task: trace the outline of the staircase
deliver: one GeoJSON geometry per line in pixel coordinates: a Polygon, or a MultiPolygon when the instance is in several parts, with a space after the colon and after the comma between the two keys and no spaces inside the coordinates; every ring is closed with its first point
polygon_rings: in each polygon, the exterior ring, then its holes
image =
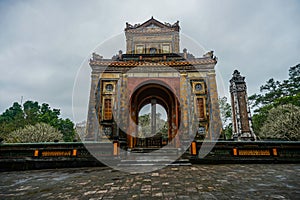
{"type": "Polygon", "coordinates": [[[166,148],[168,149],[160,148],[134,148],[123,158],[118,166],[120,167],[141,166],[162,166],[177,165],[175,166],[184,165],[191,165],[191,164],[188,159],[181,159],[180,156],[181,154],[180,149],[174,148],[166,148]]]}

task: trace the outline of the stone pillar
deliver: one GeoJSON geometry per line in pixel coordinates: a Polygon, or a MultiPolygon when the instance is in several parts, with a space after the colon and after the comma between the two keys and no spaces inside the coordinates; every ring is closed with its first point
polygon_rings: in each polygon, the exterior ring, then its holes
{"type": "Polygon", "coordinates": [[[169,112],[170,112],[169,117],[170,117],[169,136],[169,141],[170,141],[175,137],[178,132],[178,128],[179,126],[178,122],[179,118],[178,119],[179,112],[178,112],[180,108],[177,102],[176,95],[172,95],[174,100],[174,102],[172,102],[172,105],[169,112]]]}
{"type": "Polygon", "coordinates": [[[256,137],[253,131],[252,126],[250,109],[248,104],[247,91],[246,82],[244,81],[245,77],[241,76],[239,71],[235,70],[232,78],[230,81],[231,104],[232,109],[233,121],[233,138],[239,140],[256,140],[256,137]]]}
{"type": "Polygon", "coordinates": [[[156,99],[151,99],[151,135],[154,136],[156,132],[156,99]]]}
{"type": "MultiPolygon", "coordinates": [[[[181,114],[182,118],[181,119],[180,130],[182,130],[178,133],[180,138],[188,144],[189,144],[189,127],[190,123],[189,122],[190,118],[189,101],[190,101],[189,96],[189,91],[187,90],[190,90],[189,84],[187,81],[187,75],[186,73],[182,73],[181,75],[180,73],[180,98],[181,114]]],[[[178,147],[179,141],[176,142],[176,147],[178,147]]]]}
{"type": "Polygon", "coordinates": [[[120,133],[120,129],[121,129],[120,125],[120,121],[121,115],[120,117],[120,112],[121,106],[120,108],[121,102],[121,89],[122,81],[122,77],[119,77],[119,80],[117,81],[116,88],[116,93],[114,101],[114,125],[115,133],[115,137],[119,139],[120,133]]]}
{"type": "Polygon", "coordinates": [[[218,94],[217,90],[216,77],[214,70],[213,72],[210,72],[207,74],[208,78],[207,86],[208,88],[208,94],[209,100],[208,98],[209,104],[209,138],[212,140],[218,140],[222,130],[222,122],[221,122],[219,106],[218,99],[218,94]]]}
{"type": "Polygon", "coordinates": [[[127,74],[122,74],[120,77],[120,88],[119,93],[120,91],[120,97],[119,102],[120,100],[119,107],[119,117],[118,121],[119,127],[123,132],[127,133],[127,146],[130,148],[134,147],[133,146],[133,138],[131,135],[133,130],[130,129],[132,121],[131,117],[129,113],[129,109],[131,109],[131,105],[129,104],[128,85],[128,78],[127,74]]]}
{"type": "MultiPolygon", "coordinates": [[[[87,141],[97,141],[99,134],[99,124],[97,116],[96,105],[96,98],[95,94],[96,92],[97,86],[99,79],[99,74],[94,72],[92,72],[91,77],[91,84],[89,101],[88,112],[86,130],[86,134],[84,140],[87,141]]],[[[99,88],[100,90],[101,92],[101,88],[99,88]]]]}
{"type": "Polygon", "coordinates": [[[126,53],[129,54],[134,53],[133,50],[133,45],[132,47],[133,41],[133,37],[131,33],[125,32],[126,40],[126,53]]]}
{"type": "Polygon", "coordinates": [[[179,32],[175,32],[174,35],[174,42],[173,40],[174,47],[173,52],[178,54],[179,52],[180,54],[180,45],[179,47],[180,41],[179,36],[179,32]]]}

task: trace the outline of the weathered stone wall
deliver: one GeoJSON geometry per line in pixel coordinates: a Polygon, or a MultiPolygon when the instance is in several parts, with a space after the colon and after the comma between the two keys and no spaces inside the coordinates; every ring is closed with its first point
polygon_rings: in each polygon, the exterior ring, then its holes
{"type": "Polygon", "coordinates": [[[220,116],[220,112],[219,108],[217,87],[216,80],[215,76],[216,77],[215,73],[208,73],[208,87],[209,97],[208,97],[210,102],[209,105],[210,105],[209,110],[209,118],[210,116],[209,125],[209,136],[211,140],[216,140],[218,139],[220,134],[221,134],[222,129],[222,125],[220,116]]]}
{"type": "MultiPolygon", "coordinates": [[[[86,148],[91,148],[104,158],[113,156],[113,143],[92,143],[44,143],[40,144],[36,143],[28,144],[0,144],[0,171],[22,170],[39,169],[71,167],[81,167],[104,166],[104,165],[93,157],[86,148]]],[[[204,143],[200,142],[196,143],[197,150],[195,155],[191,155],[189,150],[181,157],[186,158],[193,163],[207,163],[211,164],[230,163],[251,163],[255,164],[260,163],[300,163],[300,142],[293,142],[279,141],[269,142],[271,141],[249,142],[218,141],[210,153],[204,158],[199,158],[198,155],[200,149],[204,143]]],[[[208,142],[204,145],[213,145],[208,142]]],[[[115,156],[117,160],[121,158],[115,156]]]]}

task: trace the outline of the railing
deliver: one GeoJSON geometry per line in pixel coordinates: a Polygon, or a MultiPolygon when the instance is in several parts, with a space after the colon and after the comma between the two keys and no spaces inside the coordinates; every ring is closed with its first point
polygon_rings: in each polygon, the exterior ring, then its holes
{"type": "MultiPolygon", "coordinates": [[[[128,156],[119,151],[118,146],[125,150],[127,146],[126,142],[115,141],[114,143],[95,142],[57,143],[34,143],[12,144],[0,144],[0,171],[34,169],[68,167],[103,166],[105,165],[92,156],[100,157],[104,160],[116,160],[128,156]],[[94,153],[91,156],[90,150],[94,153]]],[[[248,141],[244,142],[228,141],[208,141],[204,142],[193,142],[191,146],[181,157],[185,159],[189,159],[191,163],[208,163],[210,164],[223,163],[300,163],[300,142],[272,141],[248,141]],[[203,158],[199,156],[202,148],[208,148],[210,152],[203,158]]],[[[167,144],[171,145],[167,140],[161,137],[154,137],[150,138],[137,138],[137,147],[144,148],[154,148],[161,147],[167,144]]]]}
{"type": "Polygon", "coordinates": [[[167,140],[166,140],[161,137],[154,137],[150,138],[137,138],[137,147],[143,147],[141,148],[152,147],[162,147],[162,146],[167,144],[167,140]]]}

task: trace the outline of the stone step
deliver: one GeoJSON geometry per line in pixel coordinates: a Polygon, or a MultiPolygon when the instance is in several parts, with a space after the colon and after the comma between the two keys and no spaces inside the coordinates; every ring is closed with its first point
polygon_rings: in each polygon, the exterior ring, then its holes
{"type": "Polygon", "coordinates": [[[175,161],[173,160],[162,159],[158,160],[159,159],[155,160],[121,160],[121,163],[117,165],[121,167],[124,166],[160,166],[187,166],[191,165],[191,164],[188,159],[180,159],[175,161]]]}
{"type": "Polygon", "coordinates": [[[132,161],[141,160],[146,162],[150,161],[161,160],[174,161],[179,159],[177,154],[175,155],[164,154],[156,155],[144,155],[146,154],[138,155],[131,155],[133,154],[129,155],[128,154],[122,159],[125,160],[134,160],[132,161]]]}
{"type": "Polygon", "coordinates": [[[179,149],[175,148],[166,149],[160,148],[134,148],[133,150],[132,148],[130,152],[137,153],[148,153],[155,154],[155,155],[157,154],[161,155],[159,154],[173,155],[177,155],[179,151],[179,149]]]}
{"type": "Polygon", "coordinates": [[[159,148],[135,148],[130,150],[125,157],[118,165],[120,167],[125,167],[146,166],[173,166],[171,165],[178,166],[183,165],[187,166],[191,164],[188,159],[178,158],[180,154],[180,149],[176,148],[163,148],[165,149],[159,148]]]}

